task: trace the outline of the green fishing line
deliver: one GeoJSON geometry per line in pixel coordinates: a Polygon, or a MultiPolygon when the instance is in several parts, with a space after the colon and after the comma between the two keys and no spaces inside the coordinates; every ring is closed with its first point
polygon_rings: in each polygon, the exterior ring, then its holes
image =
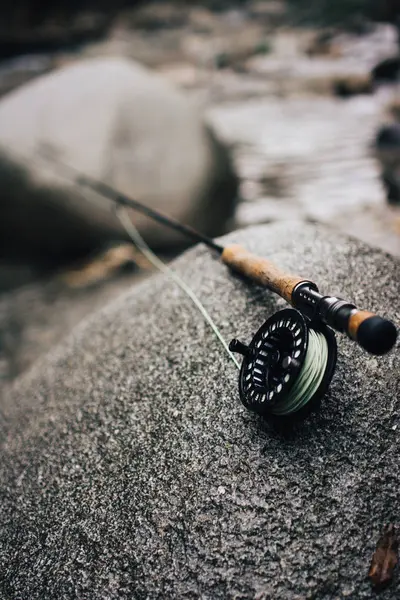
{"type": "Polygon", "coordinates": [[[210,327],[214,334],[237,369],[240,369],[240,366],[234,355],[230,351],[227,343],[223,337],[221,332],[207,310],[191,288],[186,283],[177,273],[162,261],[158,257],[148,246],[131,220],[127,210],[118,206],[116,213],[119,219],[135,245],[150,262],[158,269],[178,285],[181,289],[192,301],[210,327]]]}
{"type": "Polygon", "coordinates": [[[309,329],[309,342],[305,359],[299,375],[295,383],[287,396],[280,401],[277,405],[270,409],[274,415],[285,416],[295,413],[307,405],[318,389],[322,381],[327,367],[328,359],[328,342],[323,334],[312,329],[309,329]]]}

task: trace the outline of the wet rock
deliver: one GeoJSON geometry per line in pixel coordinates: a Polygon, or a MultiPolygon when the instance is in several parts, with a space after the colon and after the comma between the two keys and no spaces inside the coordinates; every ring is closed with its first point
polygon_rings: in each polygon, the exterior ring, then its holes
{"type": "Polygon", "coordinates": [[[217,15],[205,7],[203,6],[193,6],[189,12],[189,23],[192,31],[198,33],[209,33],[213,31],[218,28],[218,21],[216,17],[217,15]]]}
{"type": "Polygon", "coordinates": [[[241,13],[234,13],[229,19],[227,15],[219,21],[218,28],[211,38],[207,35],[191,34],[184,40],[182,45],[186,56],[198,64],[221,69],[231,68],[243,70],[247,60],[252,56],[269,54],[270,48],[270,42],[263,29],[258,23],[245,22],[244,17],[241,13]]]}
{"type": "Polygon", "coordinates": [[[400,71],[400,56],[393,57],[387,58],[377,64],[372,70],[372,76],[375,81],[379,83],[388,82],[395,82],[399,79],[400,71]]]}
{"type": "Polygon", "coordinates": [[[333,81],[333,90],[336,96],[346,98],[360,94],[371,94],[374,90],[374,84],[369,74],[357,74],[359,75],[339,76],[333,81]]]}
{"type": "Polygon", "coordinates": [[[308,56],[312,57],[316,56],[320,56],[339,57],[341,53],[339,44],[335,43],[335,39],[337,32],[333,29],[324,29],[321,31],[317,32],[310,42],[308,46],[305,51],[308,56]]]}
{"type": "Polygon", "coordinates": [[[180,6],[170,2],[152,2],[143,5],[131,12],[129,16],[129,25],[138,28],[152,31],[167,28],[174,28],[183,26],[188,21],[188,10],[186,6],[180,6]]]}
{"type": "MultiPolygon", "coordinates": [[[[4,98],[0,106],[0,147],[4,151],[0,165],[0,248],[3,255],[18,255],[58,263],[64,258],[77,258],[110,240],[125,239],[126,234],[108,205],[89,195],[70,183],[46,160],[41,160],[41,150],[90,176],[109,182],[121,191],[213,235],[223,231],[234,210],[237,184],[228,153],[209,128],[205,126],[197,110],[188,99],[161,78],[135,63],[119,58],[105,58],[77,63],[41,78],[4,98]]],[[[135,222],[148,241],[159,248],[184,242],[179,236],[135,214],[135,222]]]]}
{"type": "MultiPolygon", "coordinates": [[[[381,358],[369,357],[347,339],[339,337],[339,361],[332,385],[319,413],[292,430],[281,432],[247,412],[238,402],[237,372],[189,300],[162,275],[129,292],[81,324],[69,338],[24,376],[2,402],[0,481],[2,504],[0,519],[2,575],[0,589],[4,596],[37,599],[86,597],[153,598],[314,598],[322,600],[344,597],[360,600],[372,597],[367,575],[376,540],[385,522],[396,522],[399,481],[399,351],[381,358]]],[[[283,267],[315,279],[321,288],[400,321],[399,287],[400,263],[386,254],[324,228],[287,223],[237,232],[228,238],[274,260],[283,267]]],[[[232,275],[205,248],[199,247],[181,257],[174,266],[208,308],[226,339],[237,336],[246,341],[267,317],[283,305],[275,296],[232,275]]],[[[381,598],[393,600],[399,596],[400,583],[396,580],[381,598]]]]}
{"type": "Polygon", "coordinates": [[[388,104],[386,108],[387,116],[391,121],[395,121],[400,122],[400,98],[395,96],[388,104]]]}
{"type": "Polygon", "coordinates": [[[394,123],[382,127],[377,134],[375,144],[375,149],[376,155],[381,167],[382,178],[386,191],[387,200],[391,204],[400,204],[400,123],[394,123]]]}
{"type": "Polygon", "coordinates": [[[270,81],[280,81],[282,93],[291,94],[301,91],[307,93],[311,92],[325,95],[337,92],[349,96],[358,93],[371,93],[374,83],[371,76],[371,67],[376,61],[376,56],[386,54],[396,47],[390,26],[380,26],[370,35],[360,38],[347,33],[331,37],[327,31],[326,48],[320,48],[314,30],[283,30],[275,34],[271,41],[271,53],[264,58],[260,56],[250,59],[247,63],[248,68],[252,73],[269,77],[270,81]]]}
{"type": "Polygon", "coordinates": [[[252,18],[268,26],[278,26],[282,24],[287,16],[288,11],[286,2],[279,0],[254,0],[247,3],[247,11],[252,18]]]}
{"type": "Polygon", "coordinates": [[[376,144],[377,148],[383,149],[389,149],[396,150],[400,145],[400,124],[395,123],[390,125],[384,126],[379,130],[377,135],[376,144]]]}

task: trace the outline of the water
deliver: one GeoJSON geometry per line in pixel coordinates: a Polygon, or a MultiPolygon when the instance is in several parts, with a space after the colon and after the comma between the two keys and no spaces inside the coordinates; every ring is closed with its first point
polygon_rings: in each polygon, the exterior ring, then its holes
{"type": "Polygon", "coordinates": [[[396,32],[389,27],[380,27],[369,37],[352,39],[343,35],[341,59],[324,58],[310,59],[293,49],[293,44],[272,56],[257,59],[259,80],[268,79],[269,91],[252,98],[248,98],[248,77],[244,98],[238,99],[238,85],[234,88],[233,99],[229,99],[229,86],[219,82],[219,90],[224,90],[222,101],[211,103],[207,112],[209,118],[220,134],[233,148],[236,164],[243,181],[241,189],[244,202],[237,211],[240,225],[294,218],[324,222],[394,254],[400,255],[399,212],[387,206],[384,190],[380,178],[380,169],[373,153],[373,143],[377,129],[387,118],[387,103],[398,95],[396,87],[381,88],[372,94],[343,99],[322,92],[327,81],[332,81],[331,74],[367,73],[376,61],[396,51],[396,32]],[[276,64],[287,65],[284,71],[277,69],[276,64]],[[282,94],[282,81],[286,81],[286,88],[282,94]]]}

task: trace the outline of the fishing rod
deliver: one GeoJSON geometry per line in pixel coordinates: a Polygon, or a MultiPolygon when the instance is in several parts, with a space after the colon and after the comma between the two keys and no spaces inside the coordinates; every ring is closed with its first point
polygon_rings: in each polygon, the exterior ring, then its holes
{"type": "Polygon", "coordinates": [[[263,416],[305,416],[316,406],[328,388],[334,373],[337,359],[337,346],[334,331],[345,334],[365,350],[373,355],[384,355],[394,347],[397,337],[397,329],[392,322],[371,312],[359,309],[353,304],[336,296],[322,295],[314,281],[286,273],[268,259],[253,254],[241,246],[235,244],[223,246],[207,236],[167,215],[121,193],[107,184],[81,173],[75,169],[47,155],[46,158],[63,171],[64,176],[72,182],[96,193],[119,206],[133,209],[161,224],[177,231],[195,242],[201,242],[219,255],[222,262],[235,272],[269,289],[287,301],[294,308],[281,310],[269,318],[256,333],[248,345],[236,339],[230,341],[229,350],[243,356],[239,379],[239,392],[242,403],[249,409],[263,416]]]}

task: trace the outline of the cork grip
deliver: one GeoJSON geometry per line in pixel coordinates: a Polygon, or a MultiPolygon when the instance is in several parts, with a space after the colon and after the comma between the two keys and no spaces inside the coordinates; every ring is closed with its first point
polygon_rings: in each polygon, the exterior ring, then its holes
{"type": "Polygon", "coordinates": [[[267,287],[278,294],[290,303],[292,302],[292,293],[297,284],[305,280],[302,277],[293,276],[282,271],[272,262],[264,258],[259,257],[251,253],[239,245],[230,245],[225,248],[222,254],[222,261],[232,269],[267,287]]]}

